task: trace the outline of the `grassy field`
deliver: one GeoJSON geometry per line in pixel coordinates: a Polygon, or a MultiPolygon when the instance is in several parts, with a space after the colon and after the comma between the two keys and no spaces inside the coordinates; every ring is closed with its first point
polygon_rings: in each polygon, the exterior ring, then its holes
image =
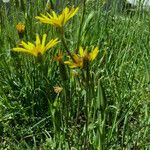
{"type": "Polygon", "coordinates": [[[126,10],[119,12],[114,8],[104,11],[104,1],[92,0],[85,0],[81,1],[73,0],[69,2],[65,0],[53,1],[54,5],[46,4],[46,1],[36,0],[37,1],[17,0],[12,0],[10,3],[0,3],[0,149],[3,150],[150,150],[150,46],[150,12],[137,9],[133,11],[126,10]],[[44,23],[38,18],[43,13],[46,17],[48,13],[63,14],[56,22],[52,21],[50,24],[44,23]],[[64,13],[62,12],[66,7],[70,9],[64,13]],[[55,44],[49,43],[52,39],[55,40],[55,44]],[[21,24],[16,29],[19,22],[21,24]],[[41,44],[39,38],[43,40],[41,44]]]}

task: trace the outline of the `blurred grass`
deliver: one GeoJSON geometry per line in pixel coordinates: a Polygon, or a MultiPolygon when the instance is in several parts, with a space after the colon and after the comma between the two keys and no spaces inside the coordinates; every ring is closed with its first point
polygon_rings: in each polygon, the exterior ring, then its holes
{"type": "Polygon", "coordinates": [[[76,70],[77,76],[72,76],[68,68],[68,73],[70,77],[66,84],[68,87],[71,99],[69,107],[68,118],[66,127],[66,102],[65,104],[66,92],[59,68],[58,63],[53,60],[60,49],[65,49],[60,45],[47,53],[42,64],[37,63],[35,58],[24,54],[15,53],[10,51],[20,41],[15,27],[18,22],[24,22],[26,26],[26,31],[23,40],[34,42],[36,33],[42,34],[47,33],[49,38],[58,36],[57,30],[49,25],[43,25],[37,22],[35,16],[45,12],[46,1],[12,1],[7,4],[2,3],[0,7],[1,21],[0,42],[1,46],[0,53],[0,141],[0,149],[46,149],[69,149],[73,148],[80,149],[150,149],[150,123],[149,94],[150,88],[149,84],[150,80],[149,71],[150,73],[150,56],[149,52],[150,44],[150,11],[143,12],[137,11],[130,15],[125,12],[119,13],[116,10],[104,11],[101,3],[97,0],[93,0],[86,1],[84,17],[82,16],[83,6],[83,2],[72,1],[68,4],[67,1],[60,1],[58,5],[54,7],[60,12],[66,5],[74,5],[79,6],[79,12],[65,27],[66,32],[65,35],[68,46],[72,52],[79,44],[83,46],[93,46],[98,45],[100,51],[98,57],[89,70],[92,82],[90,89],[86,87],[79,70],[76,70]],[[55,93],[53,87],[58,85],[65,89],[59,94],[55,93]],[[90,106],[86,105],[88,98],[90,106]],[[85,113],[89,110],[88,114],[85,113]]]}

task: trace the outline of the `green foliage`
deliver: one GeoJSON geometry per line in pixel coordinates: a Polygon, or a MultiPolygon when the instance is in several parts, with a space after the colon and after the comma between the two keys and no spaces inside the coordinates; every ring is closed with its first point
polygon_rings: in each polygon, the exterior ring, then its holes
{"type": "MultiPolygon", "coordinates": [[[[11,49],[17,46],[20,41],[16,28],[17,22],[23,22],[26,27],[23,40],[34,42],[36,33],[42,34],[47,33],[49,37],[60,37],[59,30],[49,25],[45,25],[38,23],[34,17],[42,13],[46,14],[46,1],[34,1],[18,0],[5,4],[4,2],[0,7],[0,72],[0,149],[16,150],[25,149],[50,149],[54,150],[58,149],[89,149],[93,150],[114,149],[150,149],[150,127],[150,100],[150,85],[149,87],[150,78],[149,74],[150,70],[150,55],[149,51],[150,45],[150,40],[149,36],[150,32],[150,12],[135,10],[134,14],[124,12],[120,13],[112,9],[107,11],[104,10],[105,4],[103,1],[89,0],[81,2],[71,0],[69,5],[79,6],[79,12],[64,28],[65,33],[63,39],[66,43],[68,50],[72,53],[80,46],[86,47],[99,46],[99,55],[85,70],[79,69],[72,70],[67,66],[54,60],[61,50],[66,54],[66,48],[62,42],[53,49],[47,52],[40,61],[27,54],[11,52],[11,49]],[[64,88],[59,92],[55,91],[55,87],[59,87],[64,88]]],[[[59,1],[59,5],[56,5],[57,1],[53,0],[54,10],[61,12],[66,5],[68,1],[59,1]]],[[[64,60],[67,60],[67,55],[65,55],[64,60]]]]}

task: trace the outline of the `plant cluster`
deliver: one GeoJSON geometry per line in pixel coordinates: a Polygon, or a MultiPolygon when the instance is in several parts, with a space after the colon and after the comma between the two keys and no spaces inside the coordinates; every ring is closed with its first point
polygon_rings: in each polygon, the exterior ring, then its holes
{"type": "Polygon", "coordinates": [[[81,1],[75,0],[68,1],[64,0],[52,0],[44,1],[38,0],[34,1],[22,0],[12,0],[0,5],[0,75],[0,149],[16,150],[25,149],[79,150],[130,149],[149,149],[150,116],[149,101],[150,95],[149,78],[150,57],[149,48],[149,39],[150,27],[149,12],[146,14],[135,10],[134,14],[127,14],[125,10],[116,12],[117,7],[110,6],[105,0],[85,0],[81,1]]]}

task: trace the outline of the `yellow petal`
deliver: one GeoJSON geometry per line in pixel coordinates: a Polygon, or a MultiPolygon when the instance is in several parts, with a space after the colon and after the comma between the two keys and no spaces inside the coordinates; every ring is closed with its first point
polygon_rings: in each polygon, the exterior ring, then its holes
{"type": "Polygon", "coordinates": [[[84,55],[84,51],[82,47],[80,47],[79,50],[79,54],[82,58],[84,55]]]}
{"type": "Polygon", "coordinates": [[[99,52],[98,47],[96,47],[95,49],[94,47],[94,51],[93,49],[89,55],[90,57],[90,61],[93,61],[97,56],[99,52]]]}
{"type": "Polygon", "coordinates": [[[30,54],[36,56],[33,52],[24,48],[16,47],[18,48],[13,48],[13,51],[20,52],[22,52],[30,54]]]}
{"type": "Polygon", "coordinates": [[[32,46],[30,45],[29,45],[23,41],[21,43],[22,47],[24,47],[24,48],[29,50],[33,48],[33,44],[32,46]]]}
{"type": "Polygon", "coordinates": [[[72,62],[70,61],[64,61],[64,64],[72,65],[72,62]]]}
{"type": "Polygon", "coordinates": [[[46,16],[42,14],[41,13],[41,17],[39,16],[34,17],[43,23],[48,23],[49,25],[50,20],[51,19],[46,16]]]}
{"type": "Polygon", "coordinates": [[[65,14],[61,14],[59,17],[60,25],[62,26],[66,23],[65,14]]]}
{"type": "Polygon", "coordinates": [[[53,10],[52,13],[54,19],[58,18],[55,12],[53,10]]]}
{"type": "Polygon", "coordinates": [[[34,48],[35,46],[33,43],[29,42],[28,41],[28,46],[29,48],[27,49],[31,49],[30,50],[34,48]]]}
{"type": "Polygon", "coordinates": [[[27,51],[25,48],[17,47],[15,48],[12,49],[12,50],[17,52],[21,52],[24,51],[22,52],[27,51]]]}
{"type": "Polygon", "coordinates": [[[42,40],[42,47],[46,46],[45,45],[47,34],[44,34],[42,40]]]}
{"type": "Polygon", "coordinates": [[[78,66],[78,64],[68,61],[66,61],[63,63],[69,65],[70,68],[77,68],[78,66]]]}
{"type": "Polygon", "coordinates": [[[58,38],[54,39],[53,39],[48,42],[45,47],[45,51],[53,47],[59,42],[58,39],[58,38]]]}
{"type": "Polygon", "coordinates": [[[69,8],[67,6],[62,12],[62,14],[68,14],[69,12],[69,8]]]}
{"type": "Polygon", "coordinates": [[[77,12],[79,8],[77,7],[76,9],[73,7],[70,12],[68,17],[69,19],[73,17],[77,12]]]}

